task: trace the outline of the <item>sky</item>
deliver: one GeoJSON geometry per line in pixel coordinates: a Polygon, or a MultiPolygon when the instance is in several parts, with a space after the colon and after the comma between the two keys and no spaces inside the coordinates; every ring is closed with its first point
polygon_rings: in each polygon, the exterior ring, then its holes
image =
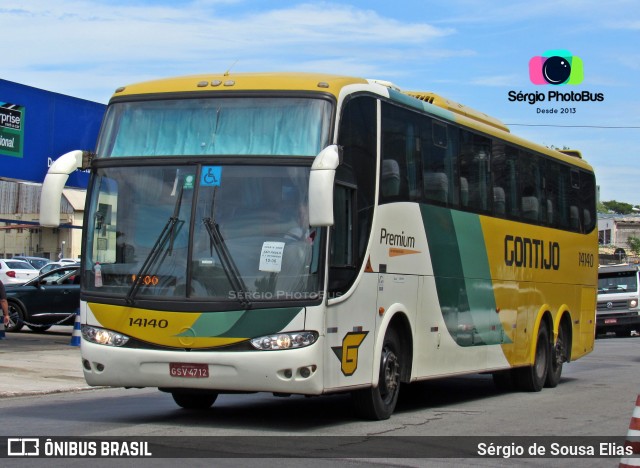
{"type": "MultiPolygon", "coordinates": [[[[391,81],[404,90],[432,91],[500,119],[510,127],[512,133],[547,146],[577,148],[595,169],[601,201],[615,200],[640,206],[640,2],[636,0],[516,0],[506,1],[444,0],[289,1],[269,0],[26,0],[0,3],[2,42],[0,78],[106,104],[116,87],[162,77],[223,72],[296,71],[332,73],[391,81]],[[532,84],[529,72],[531,59],[556,49],[570,51],[574,74],[578,57],[583,63],[583,75],[580,84],[532,84]],[[515,95],[539,96],[537,102],[510,100],[515,95]],[[550,92],[568,97],[566,102],[549,101],[550,92]],[[587,101],[577,99],[586,93],[587,101]]],[[[534,60],[534,70],[539,76],[542,65],[534,60]]]]}

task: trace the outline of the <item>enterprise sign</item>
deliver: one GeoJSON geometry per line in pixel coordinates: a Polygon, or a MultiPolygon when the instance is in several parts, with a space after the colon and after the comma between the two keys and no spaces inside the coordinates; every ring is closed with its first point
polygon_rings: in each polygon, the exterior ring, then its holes
{"type": "Polygon", "coordinates": [[[24,138],[23,125],[24,107],[19,105],[8,103],[0,103],[0,152],[6,155],[21,158],[23,157],[23,144],[24,138]]]}

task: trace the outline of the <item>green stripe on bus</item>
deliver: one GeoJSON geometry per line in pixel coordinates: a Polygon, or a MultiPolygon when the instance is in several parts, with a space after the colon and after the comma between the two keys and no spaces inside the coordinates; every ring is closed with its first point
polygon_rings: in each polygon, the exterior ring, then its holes
{"type": "Polygon", "coordinates": [[[451,210],[437,206],[421,205],[421,213],[430,251],[437,292],[442,314],[450,335],[462,346],[470,346],[509,343],[498,316],[483,232],[478,215],[451,210]]]}
{"type": "Polygon", "coordinates": [[[192,326],[191,330],[176,336],[193,336],[194,332],[196,337],[249,338],[277,333],[286,327],[303,309],[298,307],[282,308],[248,310],[202,313],[192,326]]]}

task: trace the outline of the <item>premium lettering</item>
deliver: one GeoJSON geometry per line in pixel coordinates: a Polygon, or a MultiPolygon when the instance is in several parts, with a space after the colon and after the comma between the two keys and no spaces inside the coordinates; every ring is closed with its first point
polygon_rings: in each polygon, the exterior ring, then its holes
{"type": "Polygon", "coordinates": [[[415,248],[415,237],[405,235],[404,230],[400,234],[388,232],[385,228],[381,228],[380,235],[380,244],[385,244],[390,246],[394,246],[411,248],[415,248]]]}

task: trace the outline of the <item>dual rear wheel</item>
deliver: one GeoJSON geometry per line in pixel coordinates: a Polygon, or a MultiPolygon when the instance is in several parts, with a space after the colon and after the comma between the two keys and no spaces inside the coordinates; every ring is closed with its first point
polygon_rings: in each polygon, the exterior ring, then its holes
{"type": "Polygon", "coordinates": [[[543,387],[553,388],[557,386],[561,377],[563,365],[568,359],[568,334],[564,326],[560,325],[555,346],[550,339],[550,331],[544,322],[540,325],[537,336],[534,361],[533,365],[504,371],[495,372],[493,376],[494,382],[498,388],[505,390],[516,388],[525,391],[536,392],[541,391],[543,387]]]}

